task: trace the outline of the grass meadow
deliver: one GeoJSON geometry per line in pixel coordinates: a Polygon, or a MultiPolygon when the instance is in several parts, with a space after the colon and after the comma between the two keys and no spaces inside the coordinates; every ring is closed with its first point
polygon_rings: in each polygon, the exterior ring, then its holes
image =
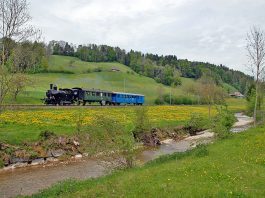
{"type": "MultiPolygon", "coordinates": [[[[93,124],[96,115],[109,116],[114,119],[125,125],[128,130],[133,129],[133,121],[135,117],[135,109],[140,107],[126,106],[128,107],[122,107],[116,108],[108,107],[100,108],[96,107],[86,108],[81,107],[71,108],[44,108],[32,109],[6,110],[0,114],[0,141],[4,141],[11,144],[22,144],[25,142],[32,142],[38,140],[40,132],[47,130],[52,131],[59,135],[72,135],[76,132],[77,124],[81,122],[84,125],[93,124]]],[[[148,116],[150,120],[152,127],[172,127],[182,125],[189,119],[192,113],[199,113],[204,116],[208,116],[208,107],[203,105],[199,106],[147,106],[148,116]]],[[[227,100],[229,110],[236,112],[244,111],[244,100],[232,99],[227,100]]],[[[216,108],[213,108],[213,113],[216,113],[216,108]]]]}
{"type": "Polygon", "coordinates": [[[83,181],[68,181],[58,184],[51,188],[33,196],[34,198],[45,197],[199,197],[264,197],[265,193],[264,184],[265,186],[265,125],[250,129],[246,132],[238,134],[232,134],[229,138],[217,140],[215,143],[205,146],[201,146],[191,151],[184,153],[178,153],[168,156],[164,156],[146,165],[128,170],[118,171],[102,178],[83,181]]]}

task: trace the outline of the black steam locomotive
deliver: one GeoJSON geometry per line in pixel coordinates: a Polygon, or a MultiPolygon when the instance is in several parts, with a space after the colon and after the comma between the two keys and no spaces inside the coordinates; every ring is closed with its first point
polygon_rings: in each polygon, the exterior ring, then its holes
{"type": "Polygon", "coordinates": [[[50,90],[47,90],[46,94],[46,98],[44,98],[44,103],[48,105],[71,105],[79,101],[80,93],[79,95],[80,90],[79,88],[67,89],[59,89],[58,91],[58,87],[56,85],[50,84],[50,90]]]}

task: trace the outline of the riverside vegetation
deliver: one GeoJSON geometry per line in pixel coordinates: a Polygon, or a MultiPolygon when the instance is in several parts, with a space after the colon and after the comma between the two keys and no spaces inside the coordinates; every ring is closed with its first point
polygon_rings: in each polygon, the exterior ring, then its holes
{"type": "MultiPolygon", "coordinates": [[[[213,144],[207,145],[202,145],[190,151],[183,153],[178,153],[162,157],[150,162],[142,167],[137,167],[130,169],[116,171],[110,175],[101,178],[82,181],[69,180],[58,184],[31,197],[85,197],[89,196],[94,197],[151,197],[155,196],[164,197],[201,197],[205,196],[214,197],[263,197],[265,192],[262,187],[265,183],[263,179],[265,175],[264,167],[265,163],[264,158],[264,151],[265,147],[263,143],[265,135],[265,128],[263,124],[257,128],[253,128],[243,133],[236,134],[228,133],[229,129],[235,121],[231,115],[227,110],[223,109],[217,115],[214,119],[214,126],[223,127],[221,132],[217,134],[218,139],[213,144]],[[224,130],[226,134],[224,137],[224,130]]],[[[187,123],[195,129],[200,130],[210,123],[206,117],[201,117],[197,115],[193,115],[187,123]]]]}
{"type": "MultiPolygon", "coordinates": [[[[191,118],[192,114],[197,113],[202,120],[207,117],[207,106],[151,106],[145,107],[143,112],[140,107],[108,108],[96,108],[88,109],[84,108],[64,109],[47,109],[21,110],[5,111],[0,115],[1,121],[1,165],[7,165],[19,162],[30,163],[34,160],[41,158],[74,156],[85,153],[91,156],[100,153],[107,151],[120,150],[127,158],[127,154],[133,155],[134,139],[151,146],[155,146],[164,138],[181,138],[183,130],[192,131],[187,127],[181,127],[191,118]],[[162,130],[150,130],[158,127],[162,130]],[[168,130],[163,129],[168,128],[168,130]]],[[[132,166],[132,160],[130,156],[131,160],[127,159],[129,166],[132,166]]],[[[237,108],[231,106],[231,110],[237,110],[237,108]]],[[[194,131],[199,131],[198,126],[194,131]]],[[[208,125],[204,128],[212,127],[208,125]]],[[[216,109],[213,114],[217,113],[216,109]]],[[[187,124],[191,125],[192,121],[187,124]]]]}
{"type": "Polygon", "coordinates": [[[142,167],[138,167],[131,169],[118,171],[110,175],[97,179],[82,181],[67,181],[56,185],[51,188],[31,197],[43,197],[143,197],[238,197],[263,197],[265,192],[263,187],[265,184],[265,173],[264,169],[265,163],[265,158],[264,153],[265,147],[264,143],[265,139],[265,125],[250,129],[246,132],[238,134],[232,134],[227,138],[218,140],[214,143],[206,146],[201,146],[191,151],[184,153],[178,153],[168,156],[164,156],[142,167]]]}

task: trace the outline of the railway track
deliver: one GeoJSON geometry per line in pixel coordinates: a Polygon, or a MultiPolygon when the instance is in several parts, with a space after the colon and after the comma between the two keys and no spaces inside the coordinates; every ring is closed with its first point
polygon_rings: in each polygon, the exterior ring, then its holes
{"type": "Polygon", "coordinates": [[[37,105],[19,104],[12,104],[8,105],[2,105],[1,108],[4,109],[14,110],[17,109],[41,109],[45,108],[46,109],[67,109],[84,108],[117,108],[123,108],[132,107],[135,105],[128,105],[112,106],[108,106],[92,105],[80,106],[74,105],[66,106],[62,106],[44,105],[37,105]]]}

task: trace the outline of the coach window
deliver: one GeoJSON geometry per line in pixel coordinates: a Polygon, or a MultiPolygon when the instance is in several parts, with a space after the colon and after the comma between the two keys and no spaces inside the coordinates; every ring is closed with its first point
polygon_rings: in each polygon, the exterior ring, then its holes
{"type": "Polygon", "coordinates": [[[95,92],[92,92],[92,96],[95,96],[95,92]]]}
{"type": "Polygon", "coordinates": [[[97,91],[96,96],[100,96],[100,93],[98,92],[97,91]]]}

